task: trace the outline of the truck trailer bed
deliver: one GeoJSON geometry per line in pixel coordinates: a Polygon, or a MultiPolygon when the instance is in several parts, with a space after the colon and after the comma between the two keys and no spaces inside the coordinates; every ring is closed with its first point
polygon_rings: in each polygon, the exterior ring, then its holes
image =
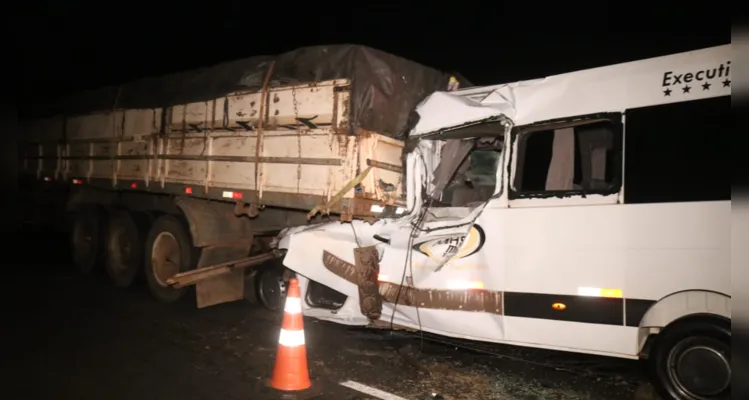
{"type": "Polygon", "coordinates": [[[24,169],[41,179],[66,181],[108,189],[144,191],[231,201],[304,210],[320,209],[341,214],[346,218],[371,215],[372,205],[400,205],[402,193],[401,141],[360,128],[351,133],[348,118],[350,82],[345,80],[281,86],[262,91],[241,91],[209,100],[163,108],[115,110],[65,118],[61,116],[31,121],[28,137],[34,141],[26,145],[24,169]],[[263,127],[259,120],[261,112],[264,116],[263,127]],[[267,107],[260,107],[264,96],[267,107]]]}

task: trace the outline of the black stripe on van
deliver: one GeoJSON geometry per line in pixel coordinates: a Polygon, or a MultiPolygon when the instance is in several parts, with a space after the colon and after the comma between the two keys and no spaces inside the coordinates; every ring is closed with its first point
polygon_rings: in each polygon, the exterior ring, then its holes
{"type": "Polygon", "coordinates": [[[640,324],[645,314],[656,301],[652,300],[638,299],[626,299],[625,306],[625,325],[631,327],[638,327],[640,324]]]}
{"type": "Polygon", "coordinates": [[[513,292],[504,292],[504,316],[540,319],[621,326],[638,326],[646,311],[655,301],[647,300],[571,295],[513,292]]]}
{"type": "Polygon", "coordinates": [[[624,325],[624,299],[618,298],[532,293],[504,292],[504,315],[508,316],[551,320],[612,325],[624,325]],[[555,303],[563,305],[563,309],[554,308],[555,303]]]}
{"type": "MultiPolygon", "coordinates": [[[[483,290],[467,289],[463,290],[445,289],[416,288],[390,282],[378,282],[380,296],[384,302],[401,305],[429,309],[452,310],[467,312],[477,312],[516,317],[620,326],[638,326],[646,312],[656,301],[650,300],[589,296],[483,290]]],[[[324,250],[322,261],[327,270],[347,281],[357,285],[372,284],[376,276],[369,278],[356,272],[358,267],[324,250]]]]}

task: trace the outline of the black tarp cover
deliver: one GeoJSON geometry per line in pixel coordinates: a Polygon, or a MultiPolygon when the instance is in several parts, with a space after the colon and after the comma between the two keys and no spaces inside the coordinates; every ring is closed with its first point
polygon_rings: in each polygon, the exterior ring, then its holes
{"type": "MultiPolygon", "coordinates": [[[[352,79],[350,112],[349,119],[353,129],[361,128],[378,132],[390,136],[400,136],[406,129],[409,115],[419,102],[434,91],[448,89],[449,75],[439,71],[382,51],[359,45],[324,45],[297,49],[277,56],[257,56],[224,63],[210,67],[159,77],[142,79],[119,86],[112,86],[81,93],[45,108],[44,114],[80,114],[117,109],[162,107],[214,99],[235,91],[261,88],[271,61],[275,61],[269,86],[337,79],[352,79]]],[[[468,82],[461,82],[462,87],[468,82]]]]}

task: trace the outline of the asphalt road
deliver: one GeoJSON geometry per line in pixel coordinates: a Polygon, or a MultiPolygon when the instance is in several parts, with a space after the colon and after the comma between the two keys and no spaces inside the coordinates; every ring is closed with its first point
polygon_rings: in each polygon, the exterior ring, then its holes
{"type": "MultiPolygon", "coordinates": [[[[272,371],[280,325],[280,316],[244,301],[199,310],[188,302],[164,306],[151,298],[142,284],[130,289],[117,289],[107,281],[104,272],[85,277],[73,272],[59,238],[16,237],[6,245],[6,254],[16,262],[5,263],[3,343],[2,399],[223,399],[268,399],[276,397],[265,387],[272,371]]],[[[340,385],[349,381],[408,399],[422,400],[437,392],[446,399],[648,399],[649,386],[644,386],[640,363],[546,351],[460,342],[447,345],[415,334],[351,328],[305,318],[309,370],[322,399],[365,399],[376,398],[340,385]]]]}

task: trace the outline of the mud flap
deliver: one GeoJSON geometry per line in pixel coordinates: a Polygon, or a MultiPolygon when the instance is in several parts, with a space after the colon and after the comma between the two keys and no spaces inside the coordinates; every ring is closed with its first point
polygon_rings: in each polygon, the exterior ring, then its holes
{"type": "MultiPolygon", "coordinates": [[[[203,308],[227,302],[244,299],[244,270],[235,270],[230,273],[203,280],[196,283],[196,299],[198,308],[203,308]]],[[[202,249],[200,261],[198,265],[200,267],[241,258],[245,256],[249,253],[249,246],[247,247],[207,247],[202,249]]]]}
{"type": "Polygon", "coordinates": [[[203,308],[214,305],[244,299],[244,270],[235,270],[229,273],[202,281],[196,284],[197,308],[203,308]]]}
{"type": "Polygon", "coordinates": [[[354,249],[354,257],[357,274],[359,277],[357,284],[358,288],[361,313],[372,320],[376,320],[380,318],[382,310],[382,297],[380,296],[378,284],[379,266],[379,254],[374,246],[370,246],[354,249]]]}

